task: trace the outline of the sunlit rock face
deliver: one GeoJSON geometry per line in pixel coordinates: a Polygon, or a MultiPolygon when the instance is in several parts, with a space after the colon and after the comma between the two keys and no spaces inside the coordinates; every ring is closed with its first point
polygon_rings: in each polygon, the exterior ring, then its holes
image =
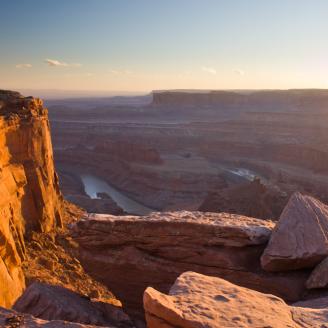
{"type": "Polygon", "coordinates": [[[15,92],[0,90],[0,218],[0,306],[9,307],[22,292],[25,286],[23,274],[21,268],[21,263],[24,258],[25,249],[23,236],[27,231],[38,230],[47,232],[52,230],[57,226],[61,226],[61,195],[59,190],[57,176],[54,169],[52,149],[47,111],[40,100],[30,97],[26,98],[15,92]]]}
{"type": "Polygon", "coordinates": [[[273,295],[260,293],[255,291],[232,284],[225,280],[219,278],[207,276],[192,272],[185,272],[178,278],[170,290],[169,295],[163,294],[150,287],[144,292],[144,304],[148,328],[198,327],[226,328],[235,327],[288,327],[292,328],[305,327],[324,327],[328,316],[325,306],[328,302],[326,298],[297,303],[290,307],[281,299],[273,295]]]}

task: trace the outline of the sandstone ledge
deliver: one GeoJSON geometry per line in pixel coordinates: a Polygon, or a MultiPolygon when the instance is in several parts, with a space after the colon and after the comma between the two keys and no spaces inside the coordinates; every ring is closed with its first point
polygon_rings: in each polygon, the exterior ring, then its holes
{"type": "MultiPolygon", "coordinates": [[[[189,242],[196,243],[197,233],[202,233],[197,237],[202,240],[197,241],[211,246],[221,246],[242,247],[250,245],[259,245],[264,244],[268,241],[274,226],[274,222],[267,220],[262,220],[235,214],[221,213],[178,211],[180,212],[154,212],[147,216],[115,216],[104,214],[89,214],[77,225],[92,230],[96,230],[99,234],[108,232],[115,232],[116,236],[111,235],[106,241],[110,244],[126,243],[126,237],[131,241],[151,240],[155,228],[159,233],[158,237],[165,237],[164,244],[177,244],[181,242],[189,242]],[[138,227],[138,232],[127,237],[124,230],[130,227],[138,227]],[[124,234],[124,239],[119,239],[119,234],[124,234]],[[173,225],[177,230],[172,230],[173,225]],[[187,238],[193,236],[192,240],[187,238]]],[[[99,242],[103,243],[104,239],[99,242]]]]}
{"type": "Polygon", "coordinates": [[[308,274],[304,272],[298,272],[278,274],[267,273],[261,269],[260,258],[274,225],[272,222],[237,215],[193,212],[181,211],[182,212],[154,213],[144,217],[132,216],[117,217],[109,215],[91,214],[75,224],[72,229],[73,238],[79,245],[79,258],[86,271],[96,279],[104,283],[121,300],[126,311],[133,318],[142,314],[142,296],[146,287],[151,286],[163,292],[168,292],[177,277],[184,272],[193,271],[212,276],[220,277],[237,284],[260,291],[274,294],[290,301],[296,301],[300,299],[308,274]]]}

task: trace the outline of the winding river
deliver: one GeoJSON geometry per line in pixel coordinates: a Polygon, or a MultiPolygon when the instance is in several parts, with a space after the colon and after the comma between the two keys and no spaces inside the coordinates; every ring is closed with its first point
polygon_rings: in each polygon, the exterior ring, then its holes
{"type": "Polygon", "coordinates": [[[141,215],[146,215],[153,211],[153,210],[137,202],[126,196],[121,192],[117,190],[101,179],[92,175],[81,175],[81,179],[83,183],[85,191],[88,196],[93,199],[98,199],[97,193],[105,193],[109,195],[118,205],[120,207],[126,212],[130,214],[141,215]]]}

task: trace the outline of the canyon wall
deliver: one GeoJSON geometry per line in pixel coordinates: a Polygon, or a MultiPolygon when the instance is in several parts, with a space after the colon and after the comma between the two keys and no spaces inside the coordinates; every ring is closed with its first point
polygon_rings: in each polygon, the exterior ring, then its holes
{"type": "Polygon", "coordinates": [[[24,235],[33,230],[48,232],[62,225],[62,197],[59,190],[57,176],[54,169],[52,148],[47,110],[43,106],[41,101],[30,97],[24,98],[19,93],[0,90],[0,212],[1,216],[0,225],[0,306],[10,307],[21,293],[25,287],[24,277],[21,267],[25,254],[24,235]]]}
{"type": "Polygon", "coordinates": [[[290,90],[272,90],[252,91],[243,90],[242,92],[217,90],[218,91],[161,91],[153,92],[153,105],[171,106],[173,105],[199,107],[218,106],[222,108],[237,109],[248,109],[261,108],[265,110],[280,109],[282,108],[291,110],[296,109],[306,109],[310,107],[316,109],[328,108],[328,94],[327,90],[302,90],[292,89],[290,90]]]}

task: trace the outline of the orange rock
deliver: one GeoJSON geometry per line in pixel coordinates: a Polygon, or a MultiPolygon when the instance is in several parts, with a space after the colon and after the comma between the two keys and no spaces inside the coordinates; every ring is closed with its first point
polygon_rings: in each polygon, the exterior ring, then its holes
{"type": "Polygon", "coordinates": [[[21,263],[25,256],[24,233],[31,230],[51,231],[57,226],[61,226],[61,204],[62,198],[59,190],[57,178],[54,167],[48,117],[46,109],[42,105],[41,100],[23,97],[18,93],[0,90],[0,219],[0,306],[10,307],[20,295],[25,287],[24,277],[21,268],[21,263]]]}
{"type": "Polygon", "coordinates": [[[228,328],[269,327],[276,328],[325,327],[328,317],[328,312],[324,309],[319,309],[304,308],[301,304],[296,307],[289,307],[281,298],[268,294],[264,294],[232,284],[220,278],[211,277],[192,272],[186,272],[179,277],[171,289],[169,295],[163,294],[150,287],[144,292],[144,306],[148,328],[171,328],[175,327],[188,328],[228,328]]]}

